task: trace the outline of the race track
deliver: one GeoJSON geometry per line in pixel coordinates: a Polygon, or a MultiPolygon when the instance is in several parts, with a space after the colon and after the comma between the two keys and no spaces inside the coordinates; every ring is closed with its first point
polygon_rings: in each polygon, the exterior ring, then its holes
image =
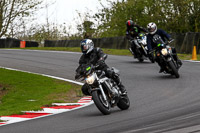
{"type": "MultiPolygon", "coordinates": [[[[111,115],[104,116],[99,111],[94,104],[90,106],[77,110],[47,117],[17,123],[3,126],[0,127],[0,133],[124,133],[167,132],[192,132],[200,130],[200,105],[200,63],[193,63],[184,61],[181,69],[180,70],[180,78],[178,79],[169,75],[162,74],[158,74],[159,68],[157,64],[153,64],[148,61],[141,63],[128,56],[117,56],[109,55],[106,62],[110,67],[113,66],[120,70],[122,80],[127,89],[131,104],[130,108],[125,111],[120,111],[117,107],[113,109],[111,115]]],[[[64,52],[35,51],[23,50],[6,50],[0,49],[0,66],[12,68],[55,76],[74,80],[75,70],[77,68],[80,55],[80,53],[64,52]]]]}

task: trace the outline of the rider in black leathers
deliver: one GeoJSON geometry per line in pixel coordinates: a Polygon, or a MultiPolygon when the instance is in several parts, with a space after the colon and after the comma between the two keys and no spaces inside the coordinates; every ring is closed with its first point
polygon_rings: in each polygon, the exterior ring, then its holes
{"type": "MultiPolygon", "coordinates": [[[[173,40],[172,39],[170,35],[165,32],[165,31],[161,29],[157,29],[157,25],[154,23],[152,22],[148,24],[147,27],[149,33],[147,37],[147,46],[149,51],[150,51],[155,47],[157,47],[157,44],[155,43],[153,37],[154,39],[154,35],[159,35],[162,39],[164,42],[169,41],[173,40]]],[[[175,61],[176,61],[179,66],[180,68],[182,64],[182,63],[180,59],[179,59],[177,55],[176,50],[173,46],[172,48],[173,56],[175,61]]],[[[155,58],[155,60],[158,64],[160,67],[160,71],[159,71],[160,73],[164,71],[162,64],[162,62],[161,64],[157,58],[155,58]]]]}
{"type": "MultiPolygon", "coordinates": [[[[118,85],[122,93],[122,94],[126,94],[126,90],[124,86],[122,84],[118,74],[113,71],[113,70],[109,68],[105,62],[105,60],[107,57],[107,55],[99,48],[94,48],[94,44],[92,40],[90,39],[85,39],[81,41],[81,50],[83,54],[82,55],[80,58],[79,62],[79,66],[78,68],[82,66],[83,64],[87,64],[90,63],[94,65],[98,65],[99,66],[98,68],[99,70],[103,70],[108,78],[112,78],[118,85]]],[[[88,91],[88,87],[86,83],[82,86],[82,90],[83,94],[88,95],[90,95],[88,91]]]]}
{"type": "Polygon", "coordinates": [[[128,20],[126,23],[127,28],[126,31],[126,37],[130,42],[131,40],[132,46],[131,44],[131,48],[134,54],[134,57],[137,58],[136,46],[133,40],[136,38],[134,37],[137,37],[140,32],[141,34],[141,31],[145,32],[146,34],[147,30],[145,28],[141,27],[140,26],[135,24],[132,20],[128,20]]]}

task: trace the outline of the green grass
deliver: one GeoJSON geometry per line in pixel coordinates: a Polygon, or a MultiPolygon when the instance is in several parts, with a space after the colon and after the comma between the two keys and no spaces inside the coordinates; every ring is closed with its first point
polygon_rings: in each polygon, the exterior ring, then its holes
{"type": "MultiPolygon", "coordinates": [[[[191,60],[192,58],[192,54],[178,54],[178,57],[183,60],[191,60]]],[[[197,55],[197,60],[200,61],[200,54],[197,55]]]]}
{"type": "Polygon", "coordinates": [[[50,78],[43,76],[21,72],[3,69],[0,69],[0,116],[7,115],[16,114],[20,114],[22,110],[23,111],[40,110],[42,106],[48,106],[52,104],[50,103],[57,102],[75,102],[80,99],[81,96],[83,96],[80,90],[80,86],[66,82],[50,78]]]}
{"type": "MultiPolygon", "coordinates": [[[[68,51],[77,52],[81,52],[80,47],[37,47],[39,48],[35,47],[29,47],[31,48],[26,48],[24,49],[39,50],[49,50],[64,51],[68,51]]],[[[128,49],[108,49],[102,48],[105,53],[107,54],[116,55],[131,56],[132,56],[132,55],[128,49]]],[[[178,54],[179,58],[182,60],[190,60],[192,58],[192,54],[178,54]]],[[[198,54],[197,57],[198,60],[200,60],[200,54],[198,54]]]]}

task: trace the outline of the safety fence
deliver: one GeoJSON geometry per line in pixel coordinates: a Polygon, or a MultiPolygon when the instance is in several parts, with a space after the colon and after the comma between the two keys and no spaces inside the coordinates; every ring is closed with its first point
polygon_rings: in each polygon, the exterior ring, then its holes
{"type": "MultiPolygon", "coordinates": [[[[192,53],[193,47],[194,46],[196,46],[197,49],[196,50],[199,55],[200,51],[200,32],[196,33],[189,32],[187,33],[182,34],[178,33],[171,33],[172,39],[173,37],[175,41],[169,45],[176,47],[178,53],[192,53]]],[[[125,36],[121,36],[119,37],[101,38],[92,38],[93,41],[95,45],[95,47],[107,48],[114,49],[126,49],[128,48],[130,44],[128,40],[127,40],[125,36]]],[[[80,45],[80,41],[82,40],[45,40],[44,45],[44,47],[79,47],[80,45]]],[[[21,40],[11,38],[7,38],[5,39],[0,39],[0,48],[9,48],[20,47],[20,43],[23,44],[21,40]]],[[[38,47],[39,45],[39,43],[34,41],[25,41],[25,47],[38,47]]]]}
{"type": "MultiPolygon", "coordinates": [[[[175,41],[169,45],[176,47],[178,53],[192,53],[193,47],[194,46],[198,47],[197,48],[197,53],[200,53],[200,33],[193,33],[189,32],[187,33],[182,34],[178,33],[171,33],[172,39],[173,37],[175,41]]],[[[107,48],[116,49],[126,49],[129,47],[129,43],[125,36],[121,36],[121,37],[100,38],[92,38],[93,41],[95,45],[95,47],[107,48]]],[[[56,40],[58,41],[45,40],[45,42],[44,46],[47,47],[79,47],[80,45],[80,41],[82,40],[56,40]]]]}
{"type": "Polygon", "coordinates": [[[10,38],[6,38],[4,39],[0,39],[0,48],[19,48],[21,43],[22,44],[23,44],[24,47],[38,47],[39,45],[39,43],[34,41],[23,41],[18,39],[10,38]]]}

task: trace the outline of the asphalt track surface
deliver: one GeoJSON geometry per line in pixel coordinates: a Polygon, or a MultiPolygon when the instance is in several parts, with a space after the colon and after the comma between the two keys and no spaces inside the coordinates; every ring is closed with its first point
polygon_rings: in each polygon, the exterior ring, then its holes
{"type": "MultiPolygon", "coordinates": [[[[130,108],[126,111],[122,111],[117,108],[112,109],[112,114],[105,116],[101,114],[94,104],[84,108],[77,110],[47,117],[12,124],[3,126],[0,127],[0,133],[143,133],[148,132],[152,133],[156,132],[176,132],[180,131],[185,132],[195,133],[199,131],[200,117],[200,63],[183,62],[183,66],[180,70],[180,78],[178,79],[169,75],[162,74],[158,74],[159,68],[157,64],[153,64],[148,61],[141,63],[131,57],[125,56],[115,56],[109,55],[106,62],[110,67],[113,66],[120,70],[122,80],[127,89],[131,104],[130,108]]],[[[62,53],[43,51],[15,50],[0,50],[0,66],[12,68],[55,76],[74,80],[75,70],[78,65],[78,61],[81,53],[76,53],[60,52],[62,53]]]]}

